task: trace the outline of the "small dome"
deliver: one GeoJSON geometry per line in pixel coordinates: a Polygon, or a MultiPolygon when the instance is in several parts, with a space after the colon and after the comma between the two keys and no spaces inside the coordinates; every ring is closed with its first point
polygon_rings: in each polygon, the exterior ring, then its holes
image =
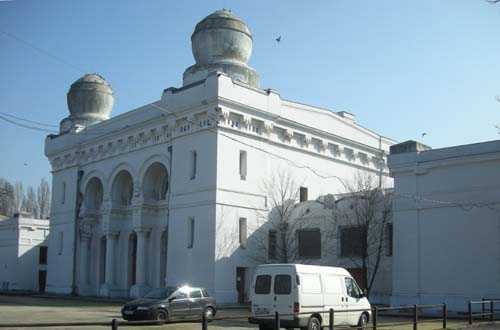
{"type": "Polygon", "coordinates": [[[193,55],[197,64],[208,64],[227,61],[232,62],[247,63],[251,55],[253,42],[252,36],[248,27],[242,20],[226,10],[220,10],[206,17],[197,24],[191,38],[193,55]]]}
{"type": "Polygon", "coordinates": [[[67,97],[68,106],[70,113],[70,119],[77,124],[86,126],[104,120],[108,119],[112,110],[114,102],[113,92],[110,86],[100,75],[94,73],[92,74],[87,74],[72,84],[68,92],[67,97]]]}
{"type": "Polygon", "coordinates": [[[248,27],[242,20],[227,10],[219,10],[201,20],[196,26],[191,38],[193,55],[196,63],[185,70],[183,77],[183,82],[185,86],[195,82],[206,78],[212,72],[222,72],[230,76],[233,80],[242,82],[254,87],[258,87],[259,81],[259,76],[257,72],[247,65],[252,52],[253,40],[252,36],[248,27]]]}

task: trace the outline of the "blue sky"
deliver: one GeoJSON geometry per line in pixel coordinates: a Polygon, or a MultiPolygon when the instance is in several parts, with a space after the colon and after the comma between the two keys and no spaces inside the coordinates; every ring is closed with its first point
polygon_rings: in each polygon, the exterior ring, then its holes
{"type": "MultiPolygon", "coordinates": [[[[179,1],[152,0],[136,1],[89,1],[16,0],[0,2],[0,111],[39,122],[56,125],[67,115],[66,94],[72,82],[86,73],[98,72],[112,85],[115,95],[113,116],[159,99],[164,88],[181,85],[183,71],[194,62],[191,52],[190,37],[197,22],[214,11],[223,8],[230,9],[247,23],[254,37],[254,47],[250,64],[261,74],[261,88],[271,88],[279,92],[282,98],[338,111],[348,111],[355,114],[358,123],[378,133],[399,141],[417,139],[435,148],[499,139],[494,123],[500,122],[500,105],[494,98],[500,91],[500,6],[491,5],[481,0],[418,0],[366,1],[358,0],[298,1],[231,1],[227,0],[179,1]],[[280,35],[283,41],[278,44],[274,39],[280,35]]],[[[19,180],[28,185],[37,185],[42,176],[50,181],[50,166],[43,153],[45,133],[21,128],[0,120],[0,176],[12,182],[19,180]]]]}

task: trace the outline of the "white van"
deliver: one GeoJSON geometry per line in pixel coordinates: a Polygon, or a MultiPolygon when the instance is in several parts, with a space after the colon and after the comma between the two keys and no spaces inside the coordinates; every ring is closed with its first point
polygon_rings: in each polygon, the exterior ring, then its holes
{"type": "Polygon", "coordinates": [[[288,329],[297,328],[312,330],[318,330],[329,325],[329,311],[332,307],[335,311],[356,309],[361,311],[334,313],[334,325],[346,325],[363,327],[368,323],[371,317],[371,305],[347,270],[342,268],[295,264],[268,264],[258,266],[254,275],[250,297],[251,303],[251,317],[247,320],[251,323],[258,324],[260,330],[274,329],[274,318],[266,315],[278,313],[282,314],[299,313],[306,313],[297,315],[280,316],[280,326],[288,329]]]}

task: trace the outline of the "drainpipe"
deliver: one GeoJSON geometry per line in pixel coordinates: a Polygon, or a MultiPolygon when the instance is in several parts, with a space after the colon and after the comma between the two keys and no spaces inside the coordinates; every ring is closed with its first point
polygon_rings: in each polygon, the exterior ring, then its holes
{"type": "Polygon", "coordinates": [[[76,269],[77,247],[78,231],[79,217],[81,206],[83,201],[83,197],[80,191],[80,185],[84,172],[83,170],[78,170],[77,178],[76,191],[76,204],[74,218],[74,234],[73,247],[72,280],[72,286],[71,295],[77,295],[76,284],[76,269]]]}

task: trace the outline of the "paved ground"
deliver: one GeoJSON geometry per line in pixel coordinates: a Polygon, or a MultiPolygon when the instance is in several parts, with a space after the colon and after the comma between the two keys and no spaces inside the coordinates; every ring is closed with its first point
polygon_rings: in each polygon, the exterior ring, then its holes
{"type": "MultiPolygon", "coordinates": [[[[114,318],[121,320],[120,311],[122,304],[117,302],[99,301],[92,301],[81,299],[73,299],[21,296],[10,296],[0,295],[0,324],[15,323],[15,324],[28,323],[61,322],[109,322],[114,318]]],[[[187,322],[155,326],[118,326],[122,329],[175,330],[201,330],[201,324],[187,322]]],[[[209,330],[233,330],[256,329],[256,326],[248,324],[245,318],[238,320],[227,320],[215,321],[208,326],[209,330]]],[[[217,317],[230,317],[247,315],[246,309],[224,309],[218,311],[217,317]]],[[[75,327],[63,326],[65,327],[52,327],[44,329],[99,330],[110,329],[110,326],[85,326],[75,327]]],[[[379,325],[386,323],[401,323],[411,321],[410,318],[382,316],[379,319],[379,325]]],[[[422,330],[441,329],[441,322],[420,323],[417,329],[422,330]]],[[[467,325],[465,320],[448,320],[448,328],[461,328],[467,325]]],[[[489,330],[500,329],[500,324],[490,324],[479,328],[475,326],[473,329],[489,330]]],[[[414,329],[411,325],[385,327],[381,329],[406,330],[414,329]]],[[[7,328],[11,329],[34,329],[32,328],[7,328]]]]}

